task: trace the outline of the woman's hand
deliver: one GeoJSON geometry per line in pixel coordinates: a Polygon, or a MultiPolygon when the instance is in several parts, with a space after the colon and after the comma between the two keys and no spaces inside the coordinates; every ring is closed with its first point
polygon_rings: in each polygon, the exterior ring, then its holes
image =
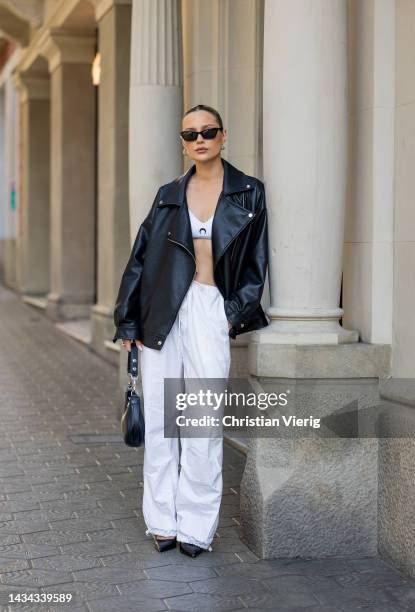
{"type": "Polygon", "coordinates": [[[140,340],[136,339],[135,340],[123,339],[122,342],[122,346],[126,348],[129,353],[131,350],[131,342],[135,342],[135,343],[139,349],[139,350],[143,350],[142,347],[142,343],[140,340]]]}

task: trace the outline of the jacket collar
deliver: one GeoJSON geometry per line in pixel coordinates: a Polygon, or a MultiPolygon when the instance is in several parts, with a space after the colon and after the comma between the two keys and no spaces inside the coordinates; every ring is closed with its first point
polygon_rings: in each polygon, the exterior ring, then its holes
{"type": "MultiPolygon", "coordinates": [[[[223,188],[223,195],[225,196],[237,192],[247,191],[253,189],[253,185],[248,176],[225,159],[221,158],[224,169],[223,188]]],[[[166,186],[166,191],[162,194],[162,198],[157,206],[161,206],[174,204],[179,206],[183,204],[185,200],[186,188],[191,175],[195,173],[197,165],[193,164],[184,174],[177,178],[166,186]]]]}

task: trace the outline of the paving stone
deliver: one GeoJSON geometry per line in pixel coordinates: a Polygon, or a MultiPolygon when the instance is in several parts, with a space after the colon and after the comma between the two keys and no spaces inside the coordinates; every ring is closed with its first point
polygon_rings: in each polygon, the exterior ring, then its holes
{"type": "Polygon", "coordinates": [[[344,559],[343,557],[343,562],[346,563],[349,569],[359,571],[363,570],[375,571],[378,569],[382,571],[387,568],[392,569],[395,571],[399,571],[385,560],[384,560],[379,557],[364,557],[355,559],[356,558],[344,559]]]}
{"type": "Polygon", "coordinates": [[[47,557],[38,558],[31,560],[32,566],[36,569],[43,569],[68,572],[72,572],[78,570],[102,566],[99,559],[92,557],[60,554],[47,557]]]}
{"type": "MultiPolygon", "coordinates": [[[[58,604],[54,604],[54,605],[42,603],[38,604],[30,603],[25,604],[19,603],[19,612],[88,612],[87,606],[80,604],[75,604],[72,600],[70,603],[58,604]]],[[[11,607],[11,611],[16,610],[16,608],[11,607]]]]}
{"type": "MultiPolygon", "coordinates": [[[[87,542],[83,542],[72,544],[62,545],[61,549],[64,554],[77,555],[83,555],[95,557],[99,557],[105,555],[128,552],[125,544],[121,544],[85,541],[87,542]]],[[[0,547],[0,555],[2,554],[0,547]]]]}
{"type": "Polygon", "coordinates": [[[43,509],[49,510],[50,509],[68,509],[74,511],[84,508],[98,508],[97,501],[91,497],[86,498],[78,501],[71,501],[63,499],[56,500],[52,502],[50,501],[41,501],[39,505],[43,509]]]}
{"type": "Polygon", "coordinates": [[[86,518],[94,518],[108,520],[113,520],[119,518],[132,518],[136,517],[133,509],[129,508],[125,508],[121,507],[117,508],[86,507],[84,508],[80,508],[73,512],[76,516],[76,517],[81,519],[86,518]]]}
{"type": "Polygon", "coordinates": [[[14,559],[4,558],[0,557],[0,574],[6,572],[10,572],[15,570],[26,569],[30,567],[28,561],[24,559],[14,559]]]}
{"type": "Polygon", "coordinates": [[[259,580],[237,576],[231,576],[224,578],[220,577],[204,580],[194,581],[191,585],[194,592],[201,593],[224,595],[241,595],[251,593],[262,593],[268,590],[259,580]]]}
{"type": "Polygon", "coordinates": [[[140,597],[157,598],[166,598],[193,592],[190,586],[182,582],[159,580],[148,580],[141,580],[135,584],[131,582],[118,585],[118,588],[121,594],[131,598],[136,596],[140,597]]]}
{"type": "Polygon", "coordinates": [[[262,608],[274,610],[284,610],[287,606],[298,610],[308,610],[308,608],[318,606],[318,601],[311,592],[307,593],[302,591],[278,591],[268,592],[264,591],[260,592],[241,594],[240,598],[248,609],[254,608],[252,609],[262,608]]]}
{"type": "Polygon", "coordinates": [[[14,518],[17,520],[24,520],[45,521],[49,523],[56,521],[72,518],[74,518],[74,512],[67,508],[62,507],[58,507],[47,510],[43,509],[28,510],[20,512],[13,513],[14,518]]]}
{"type": "Polygon", "coordinates": [[[255,562],[235,563],[229,566],[228,564],[215,567],[215,571],[218,575],[223,577],[230,576],[244,576],[251,578],[264,579],[294,573],[300,573],[293,568],[285,566],[283,563],[273,563],[267,560],[260,560],[255,562]]]}
{"type": "Polygon", "coordinates": [[[141,555],[137,553],[128,553],[130,552],[104,556],[99,559],[104,566],[116,568],[139,569],[144,569],[162,566],[172,567],[172,563],[176,563],[176,555],[169,557],[169,553],[174,551],[167,551],[161,555],[156,551],[154,549],[154,554],[147,552],[141,555]]]}
{"type": "MultiPolygon", "coordinates": [[[[215,552],[207,554],[203,553],[197,559],[197,565],[203,567],[211,567],[222,566],[226,563],[228,565],[238,565],[244,562],[239,557],[237,553],[222,553],[215,552]]],[[[182,554],[180,554],[179,558],[175,560],[175,565],[195,566],[195,560],[182,554]]]]}
{"type": "Polygon", "coordinates": [[[39,586],[54,585],[71,581],[71,574],[62,572],[37,569],[27,569],[25,570],[19,570],[11,572],[1,573],[0,580],[3,584],[14,585],[33,586],[37,587],[39,586]]]}
{"type": "Polygon", "coordinates": [[[81,467],[77,468],[80,475],[87,483],[95,484],[101,482],[109,482],[107,473],[99,467],[81,467]]]}
{"type": "Polygon", "coordinates": [[[60,520],[54,521],[50,523],[52,530],[79,530],[83,532],[102,530],[107,530],[112,528],[111,520],[97,519],[85,519],[76,519],[60,520]]]}
{"type": "Polygon", "coordinates": [[[133,582],[141,580],[147,580],[147,577],[143,571],[135,568],[131,569],[124,568],[104,567],[99,567],[82,570],[74,571],[73,575],[76,581],[87,582],[103,582],[113,584],[121,584],[127,582],[133,582]]]}
{"type": "Polygon", "coordinates": [[[161,612],[168,609],[160,599],[142,598],[135,597],[133,600],[127,597],[119,596],[117,597],[111,597],[104,599],[96,599],[89,602],[88,607],[91,612],[157,612],[161,612]]]}
{"type": "Polygon", "coordinates": [[[172,565],[164,566],[156,568],[148,569],[146,573],[150,579],[161,580],[167,580],[187,582],[192,586],[194,580],[195,581],[217,577],[216,576],[215,572],[210,568],[197,565],[189,565],[185,568],[181,565],[172,565]]]}
{"type": "Polygon", "coordinates": [[[412,612],[412,609],[407,607],[403,607],[396,603],[387,603],[384,602],[380,603],[374,603],[373,605],[361,604],[357,605],[350,603],[339,604],[338,609],[342,612],[360,612],[363,610],[370,612],[412,612]]]}
{"type": "Polygon", "coordinates": [[[222,596],[211,594],[190,593],[191,594],[168,598],[164,599],[170,611],[171,610],[177,610],[193,612],[197,610],[199,612],[212,612],[210,611],[224,612],[241,609],[241,600],[236,596],[222,596]]]}
{"type": "MultiPolygon", "coordinates": [[[[19,478],[18,482],[5,481],[5,479],[0,479],[0,488],[5,495],[16,492],[31,492],[31,484],[30,479],[25,480],[24,478],[19,478]]],[[[3,495],[2,502],[7,500],[3,495]]]]}
{"type": "Polygon", "coordinates": [[[75,529],[69,530],[60,530],[56,529],[52,530],[23,535],[22,537],[24,541],[30,544],[64,545],[88,540],[86,533],[75,529]]]}
{"type": "Polygon", "coordinates": [[[126,530],[114,529],[102,530],[94,532],[95,531],[88,532],[88,537],[91,541],[98,542],[128,543],[141,542],[147,539],[144,531],[145,527],[143,526],[141,530],[137,530],[134,532],[130,532],[126,530]]]}
{"type": "Polygon", "coordinates": [[[100,582],[73,582],[64,584],[47,587],[43,587],[41,591],[51,593],[72,593],[75,603],[89,602],[91,600],[118,595],[119,592],[116,586],[112,584],[100,582]]]}
{"type": "Polygon", "coordinates": [[[20,536],[15,534],[9,534],[3,535],[5,534],[0,534],[0,546],[19,543],[21,542],[20,536]]]}
{"type": "Polygon", "coordinates": [[[412,612],[415,608],[415,581],[411,580],[409,584],[397,586],[386,587],[385,589],[386,593],[390,596],[397,602],[402,605],[407,607],[412,612]]]}
{"type": "Polygon", "coordinates": [[[122,508],[127,509],[138,510],[140,505],[138,499],[130,498],[123,497],[119,491],[118,493],[114,493],[108,496],[98,496],[97,501],[97,505],[102,508],[113,509],[122,508]]]}
{"type": "Polygon", "coordinates": [[[338,605],[343,612],[347,609],[357,608],[372,607],[378,608],[379,612],[384,610],[386,605],[400,604],[392,593],[385,589],[364,587],[357,587],[351,586],[346,588],[342,587],[342,591],[337,588],[316,590],[314,594],[318,601],[323,605],[338,605]]]}
{"type": "Polygon", "coordinates": [[[236,539],[225,538],[221,538],[215,537],[212,542],[212,548],[214,552],[225,553],[241,553],[250,552],[248,547],[243,541],[236,539]]]}
{"type": "Polygon", "coordinates": [[[260,559],[253,552],[246,547],[244,547],[244,549],[240,551],[235,551],[235,555],[238,559],[241,562],[245,562],[249,563],[258,561],[260,559]]]}
{"type": "Polygon", "coordinates": [[[338,558],[316,559],[298,559],[284,558],[274,560],[270,559],[266,561],[268,564],[273,565],[274,564],[281,569],[281,574],[302,574],[309,577],[318,576],[328,576],[339,575],[353,570],[350,562],[348,559],[338,558]]]}
{"type": "Polygon", "coordinates": [[[42,532],[49,529],[49,524],[45,521],[32,521],[16,520],[14,521],[4,521],[0,523],[0,534],[32,534],[35,532],[42,532]]]}
{"type": "Polygon", "coordinates": [[[9,558],[31,559],[39,557],[44,557],[57,554],[59,551],[57,546],[53,546],[29,544],[6,544],[0,546],[0,557],[9,558]]]}
{"type": "Polygon", "coordinates": [[[281,575],[270,578],[263,579],[263,584],[267,586],[269,590],[279,592],[281,593],[285,591],[302,592],[306,594],[310,593],[316,589],[330,589],[336,587],[335,577],[314,576],[310,577],[299,574],[291,574],[287,575],[281,575]]]}
{"type": "Polygon", "coordinates": [[[367,586],[371,587],[391,585],[399,585],[406,581],[406,578],[397,571],[393,569],[386,568],[382,569],[378,567],[375,571],[370,570],[352,571],[334,576],[333,579],[341,585],[346,587],[351,586],[367,586]]]}
{"type": "Polygon", "coordinates": [[[0,467],[0,477],[4,477],[5,476],[9,477],[18,476],[24,476],[24,471],[14,466],[3,466],[5,467],[0,467]]]}

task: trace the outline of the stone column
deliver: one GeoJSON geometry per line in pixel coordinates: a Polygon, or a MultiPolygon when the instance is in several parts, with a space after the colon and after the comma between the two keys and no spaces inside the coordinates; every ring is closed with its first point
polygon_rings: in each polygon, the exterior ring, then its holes
{"type": "Polygon", "coordinates": [[[130,129],[129,152],[130,178],[130,241],[132,245],[139,226],[149,209],[160,185],[169,181],[182,173],[183,159],[179,133],[181,125],[182,109],[182,95],[181,36],[179,4],[178,0],[135,0],[133,4],[132,17],[130,106],[130,129]]]}
{"type": "MultiPolygon", "coordinates": [[[[247,173],[262,178],[262,97],[263,55],[262,50],[263,0],[251,0],[247,2],[196,2],[192,0],[182,0],[183,46],[185,53],[183,59],[183,83],[185,110],[202,101],[217,108],[220,112],[229,136],[222,156],[247,173]]],[[[186,158],[187,165],[192,165],[192,160],[186,158]]]]}
{"type": "Polygon", "coordinates": [[[378,398],[378,376],[389,375],[389,347],[359,344],[357,332],[344,329],[338,322],[343,310],[339,306],[342,267],[343,233],[346,195],[348,119],[347,100],[347,0],[265,0],[264,42],[264,178],[267,194],[269,226],[271,305],[268,312],[272,320],[268,327],[253,333],[249,349],[249,368],[262,392],[287,394],[287,406],[269,407],[267,416],[280,418],[280,426],[249,439],[247,461],[241,485],[241,517],[247,540],[261,557],[374,555],[377,548],[377,464],[378,444],[370,418],[360,409],[376,405],[378,398]],[[321,430],[284,425],[284,417],[321,419],[321,430]],[[324,417],[331,417],[327,429],[324,417]]]}
{"type": "Polygon", "coordinates": [[[339,306],[342,271],[344,220],[346,197],[348,119],[347,88],[347,0],[317,0],[311,3],[306,0],[285,1],[273,0],[265,2],[264,59],[264,176],[268,197],[270,249],[270,306],[267,311],[271,319],[271,326],[253,338],[254,342],[270,344],[336,344],[358,342],[358,332],[345,329],[338,323],[343,311],[339,306]]]}
{"type": "MultiPolygon", "coordinates": [[[[113,316],[114,304],[122,273],[130,251],[128,168],[130,53],[131,15],[131,2],[124,0],[103,0],[96,5],[96,18],[99,28],[100,80],[98,91],[98,235],[97,303],[92,308],[92,343],[94,350],[104,356],[109,357],[108,351],[105,347],[105,340],[112,339],[114,331],[113,316]]],[[[115,346],[111,341],[111,349],[115,346]]]]}
{"type": "Polygon", "coordinates": [[[51,75],[51,275],[47,309],[49,316],[56,320],[70,319],[89,316],[91,305],[95,299],[95,93],[91,77],[91,67],[95,52],[95,36],[76,35],[62,30],[47,31],[40,43],[43,55],[47,58],[51,75]]]}
{"type": "Polygon", "coordinates": [[[10,72],[6,66],[7,73],[4,80],[4,184],[0,186],[3,191],[3,195],[5,206],[3,250],[3,279],[6,286],[16,290],[16,245],[18,230],[18,213],[20,202],[18,197],[19,183],[19,175],[18,150],[17,145],[19,137],[19,117],[18,96],[10,75],[10,72]]]}
{"type": "Polygon", "coordinates": [[[49,292],[50,263],[50,200],[49,196],[50,172],[50,103],[50,81],[48,76],[30,76],[18,73],[14,81],[20,92],[22,158],[21,162],[22,172],[22,212],[20,233],[17,248],[19,290],[26,295],[40,295],[49,292]]]}

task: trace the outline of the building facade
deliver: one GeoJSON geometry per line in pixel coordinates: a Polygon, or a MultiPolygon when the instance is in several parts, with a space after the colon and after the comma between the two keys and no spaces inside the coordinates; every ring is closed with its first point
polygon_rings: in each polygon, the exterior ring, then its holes
{"type": "MultiPolygon", "coordinates": [[[[224,158],[266,183],[271,262],[263,303],[271,321],[268,328],[232,340],[233,376],[248,376],[267,391],[281,384],[309,385],[296,410],[329,416],[358,396],[360,409],[387,401],[392,410],[404,406],[409,424],[414,422],[415,329],[412,304],[415,298],[415,172],[415,79],[412,68],[415,55],[415,2],[408,0],[45,0],[0,0],[0,261],[3,283],[115,365],[120,364],[119,347],[112,343],[114,301],[135,234],[160,186],[189,168],[178,135],[182,114],[198,102],[212,105],[221,112],[228,135],[224,158]]],[[[290,440],[253,438],[247,442],[247,462],[241,489],[241,508],[247,540],[262,557],[381,554],[415,576],[415,534],[408,520],[415,497],[415,447],[412,437],[389,437],[385,435],[290,440]]]]}

